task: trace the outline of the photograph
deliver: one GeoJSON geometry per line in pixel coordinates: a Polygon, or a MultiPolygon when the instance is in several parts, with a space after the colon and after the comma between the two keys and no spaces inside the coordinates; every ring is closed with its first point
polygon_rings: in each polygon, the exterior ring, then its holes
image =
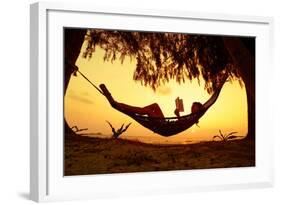
{"type": "Polygon", "coordinates": [[[255,147],[256,143],[256,40],[255,36],[237,36],[210,34],[149,31],[119,30],[95,28],[85,28],[63,27],[63,102],[64,106],[63,113],[57,113],[63,116],[63,163],[64,176],[128,173],[226,168],[255,167],[256,163],[255,147]]]}

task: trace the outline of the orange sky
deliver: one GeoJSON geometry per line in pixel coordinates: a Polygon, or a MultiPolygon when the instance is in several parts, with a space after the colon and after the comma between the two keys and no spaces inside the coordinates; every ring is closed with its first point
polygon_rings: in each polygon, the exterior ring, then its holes
{"type": "MultiPolygon", "coordinates": [[[[225,83],[220,95],[216,102],[199,121],[199,128],[195,125],[187,130],[183,132],[168,138],[162,137],[143,127],[129,117],[117,111],[111,107],[105,97],[100,94],[91,84],[78,74],[78,77],[71,77],[65,99],[65,111],[66,119],[71,127],[75,125],[81,128],[88,128],[88,132],[100,132],[104,134],[111,134],[111,129],[105,121],[108,120],[115,128],[119,128],[124,122],[126,124],[132,122],[132,124],[122,137],[141,140],[146,142],[159,143],[187,143],[197,141],[211,140],[214,135],[218,134],[220,128],[223,133],[236,132],[240,135],[244,136],[247,131],[247,102],[245,89],[240,87],[239,82],[225,83]]],[[[204,83],[202,79],[200,87],[196,80],[180,85],[172,81],[161,87],[155,93],[151,88],[142,86],[139,82],[133,81],[133,74],[136,63],[136,60],[127,58],[122,65],[117,59],[114,63],[103,61],[103,57],[104,51],[98,48],[90,60],[79,57],[76,63],[80,71],[97,85],[104,83],[110,91],[115,100],[131,105],[143,107],[152,103],[157,102],[161,108],[166,117],[174,116],[175,100],[178,96],[183,99],[185,112],[180,115],[189,114],[192,103],[196,101],[203,103],[211,96],[204,90],[204,83]]]]}

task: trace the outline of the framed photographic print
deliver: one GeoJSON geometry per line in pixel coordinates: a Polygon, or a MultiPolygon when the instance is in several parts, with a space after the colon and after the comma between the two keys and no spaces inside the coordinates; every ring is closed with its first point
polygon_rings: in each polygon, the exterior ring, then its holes
{"type": "Polygon", "coordinates": [[[51,3],[36,3],[31,6],[31,174],[31,199],[37,201],[62,200],[134,195],[152,193],[168,193],[272,186],[272,151],[273,138],[269,131],[271,115],[269,111],[270,88],[269,74],[267,70],[271,68],[272,32],[272,19],[267,17],[257,17],[210,14],[200,14],[189,12],[98,8],[93,5],[74,5],[51,3]]]}

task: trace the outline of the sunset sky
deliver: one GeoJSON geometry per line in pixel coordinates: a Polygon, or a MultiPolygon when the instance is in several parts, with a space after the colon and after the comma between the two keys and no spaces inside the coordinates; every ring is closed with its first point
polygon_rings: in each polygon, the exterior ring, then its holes
{"type": "MultiPolygon", "coordinates": [[[[171,137],[162,137],[145,128],[129,117],[112,108],[104,96],[99,93],[91,84],[84,79],[81,75],[77,74],[77,77],[71,77],[65,98],[65,117],[71,128],[74,124],[80,128],[88,128],[87,132],[92,133],[102,132],[105,135],[111,135],[111,130],[106,121],[107,119],[115,128],[119,128],[123,123],[127,124],[133,122],[129,128],[121,137],[136,139],[147,142],[158,143],[188,143],[191,141],[197,141],[212,140],[213,136],[218,134],[220,129],[223,133],[236,132],[242,136],[246,135],[247,129],[247,102],[245,89],[241,87],[237,81],[231,83],[227,82],[224,86],[218,99],[215,103],[199,121],[199,128],[195,125],[187,130],[171,137]]],[[[142,107],[154,103],[158,103],[166,117],[174,116],[175,100],[178,96],[183,99],[185,112],[181,113],[181,115],[189,114],[192,103],[196,101],[204,103],[210,96],[204,88],[204,81],[201,79],[201,87],[196,80],[179,85],[179,84],[172,80],[167,84],[154,91],[149,87],[142,86],[140,83],[133,80],[133,73],[136,66],[135,59],[126,58],[123,64],[117,60],[112,63],[103,61],[104,51],[97,47],[90,60],[79,57],[76,64],[81,72],[97,85],[104,83],[107,87],[116,101],[125,103],[131,105],[142,107]]]]}

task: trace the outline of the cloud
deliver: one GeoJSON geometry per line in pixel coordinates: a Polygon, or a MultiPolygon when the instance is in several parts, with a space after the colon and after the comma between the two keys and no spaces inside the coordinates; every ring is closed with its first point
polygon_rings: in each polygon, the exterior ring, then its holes
{"type": "Polygon", "coordinates": [[[89,96],[89,94],[87,93],[81,93],[81,95],[78,95],[74,92],[70,92],[68,96],[70,98],[73,100],[74,100],[87,104],[94,104],[94,102],[87,97],[84,96],[89,96]]]}
{"type": "Polygon", "coordinates": [[[90,96],[89,92],[82,92],[81,95],[86,96],[90,96]]]}
{"type": "Polygon", "coordinates": [[[157,94],[165,96],[168,95],[170,95],[172,92],[171,88],[166,86],[162,86],[158,88],[156,92],[157,92],[157,94]]]}

